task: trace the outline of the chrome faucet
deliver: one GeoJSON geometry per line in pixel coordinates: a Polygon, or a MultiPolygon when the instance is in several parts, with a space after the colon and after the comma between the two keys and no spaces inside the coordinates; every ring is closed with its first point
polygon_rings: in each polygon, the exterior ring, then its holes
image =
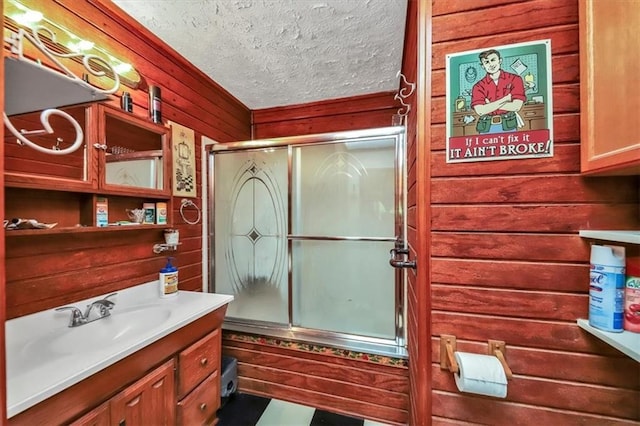
{"type": "Polygon", "coordinates": [[[114,302],[108,299],[118,294],[114,293],[95,301],[88,305],[84,314],[76,307],[72,306],[66,306],[54,309],[57,311],[71,310],[71,316],[69,324],[69,327],[75,327],[106,317],[110,316],[111,309],[115,306],[114,302]],[[97,309],[98,315],[91,319],[91,313],[97,309]]]}

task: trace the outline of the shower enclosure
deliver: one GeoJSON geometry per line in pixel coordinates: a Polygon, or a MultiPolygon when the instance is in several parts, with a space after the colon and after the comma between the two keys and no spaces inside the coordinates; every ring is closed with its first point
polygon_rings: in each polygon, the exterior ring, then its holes
{"type": "Polygon", "coordinates": [[[334,346],[347,349],[397,356],[406,356],[404,331],[405,271],[391,267],[389,260],[391,250],[402,246],[405,233],[405,149],[404,130],[401,126],[377,129],[213,145],[208,155],[209,220],[210,290],[220,293],[233,294],[235,299],[228,307],[224,329],[334,346]]]}

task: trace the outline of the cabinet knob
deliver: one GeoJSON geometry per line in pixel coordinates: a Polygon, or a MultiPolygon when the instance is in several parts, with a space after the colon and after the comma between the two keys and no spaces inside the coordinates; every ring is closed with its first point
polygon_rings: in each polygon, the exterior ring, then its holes
{"type": "Polygon", "coordinates": [[[206,366],[208,362],[208,359],[206,358],[202,358],[200,362],[201,366],[206,366]]]}
{"type": "Polygon", "coordinates": [[[206,410],[207,406],[207,404],[205,403],[201,403],[199,407],[201,411],[205,412],[204,411],[206,410]]]}

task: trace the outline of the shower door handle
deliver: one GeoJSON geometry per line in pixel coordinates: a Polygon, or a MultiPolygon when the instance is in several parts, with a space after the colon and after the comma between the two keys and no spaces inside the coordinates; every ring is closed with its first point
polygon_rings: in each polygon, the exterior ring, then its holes
{"type": "Polygon", "coordinates": [[[390,250],[390,257],[389,263],[392,267],[397,268],[407,268],[416,269],[416,261],[414,260],[412,261],[408,260],[409,253],[409,249],[404,248],[404,243],[401,239],[396,240],[395,248],[390,250]],[[403,258],[399,258],[400,255],[403,258]]]}

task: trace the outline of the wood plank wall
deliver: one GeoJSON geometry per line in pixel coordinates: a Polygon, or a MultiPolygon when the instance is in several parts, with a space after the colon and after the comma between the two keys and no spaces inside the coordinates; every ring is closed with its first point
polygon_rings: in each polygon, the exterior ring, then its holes
{"type": "Polygon", "coordinates": [[[432,267],[431,275],[432,367],[432,424],[473,423],[500,425],[588,425],[636,424],[640,417],[640,365],[577,327],[575,319],[588,317],[589,242],[576,235],[580,229],[639,229],[637,177],[586,177],[580,176],[578,0],[489,0],[481,2],[433,0],[431,185],[432,267]],[[445,55],[479,48],[551,38],[555,153],[552,158],[449,164],[445,162],[445,55]],[[506,400],[458,393],[452,374],[439,369],[439,335],[455,334],[460,351],[486,353],[489,338],[506,341],[507,359],[515,375],[510,381],[506,400]]]}
{"type": "Polygon", "coordinates": [[[431,411],[431,371],[429,362],[431,357],[430,346],[430,312],[428,292],[429,255],[430,249],[427,212],[429,207],[429,176],[428,146],[430,122],[427,118],[430,108],[431,76],[429,72],[431,53],[429,20],[431,15],[431,1],[410,0],[408,6],[404,53],[402,71],[408,81],[416,84],[416,92],[405,102],[412,106],[407,117],[407,240],[410,250],[410,257],[416,261],[416,269],[407,271],[407,344],[409,356],[410,389],[409,424],[416,425],[427,424],[431,411]]]}
{"type": "MultiPolygon", "coordinates": [[[[3,424],[6,417],[6,363],[5,356],[0,356],[0,391],[0,418],[3,424]]],[[[0,268],[0,323],[4,323],[6,315],[6,294],[5,290],[6,274],[5,275],[6,267],[0,268]]],[[[5,198],[4,189],[4,146],[0,143],[0,212],[4,211],[5,198]]],[[[5,232],[4,227],[0,230],[0,259],[5,259],[5,232]]],[[[5,354],[5,329],[3,326],[0,332],[0,353],[5,354]]],[[[0,109],[4,110],[5,101],[4,84],[0,88],[0,109]]],[[[4,82],[4,60],[0,66],[0,81],[4,82]]],[[[0,140],[4,139],[4,125],[0,129],[0,140]]],[[[0,23],[4,24],[4,14],[0,19],[0,23]]],[[[0,6],[4,7],[4,2],[0,0],[0,6]]]]}
{"type": "MultiPolygon", "coordinates": [[[[249,139],[251,134],[251,115],[249,109],[181,57],[173,50],[110,2],[106,0],[24,0],[25,5],[40,11],[84,38],[94,41],[118,57],[131,62],[143,77],[139,90],[123,89],[131,92],[134,103],[134,114],[147,117],[147,86],[153,83],[162,88],[162,113],[165,123],[169,120],[193,129],[196,137],[197,197],[193,200],[201,209],[202,205],[200,162],[200,137],[203,135],[221,142],[249,139]]],[[[6,277],[7,318],[11,318],[121,289],[156,279],[158,271],[164,264],[165,254],[156,255],[152,251],[153,244],[164,241],[161,230],[157,231],[66,235],[12,238],[6,241],[6,277]]],[[[175,226],[180,232],[182,244],[176,254],[176,263],[179,268],[181,289],[200,290],[202,286],[202,224],[188,225],[182,221],[179,211],[181,197],[174,197],[172,212],[175,226]]],[[[188,218],[193,221],[196,212],[184,211],[188,218]]],[[[119,106],[119,98],[114,96],[112,103],[119,106]]]]}
{"type": "Polygon", "coordinates": [[[322,133],[374,128],[391,126],[391,118],[401,106],[394,98],[395,92],[385,92],[348,98],[344,98],[325,101],[256,110],[252,111],[253,133],[253,139],[262,139],[322,133]]]}

